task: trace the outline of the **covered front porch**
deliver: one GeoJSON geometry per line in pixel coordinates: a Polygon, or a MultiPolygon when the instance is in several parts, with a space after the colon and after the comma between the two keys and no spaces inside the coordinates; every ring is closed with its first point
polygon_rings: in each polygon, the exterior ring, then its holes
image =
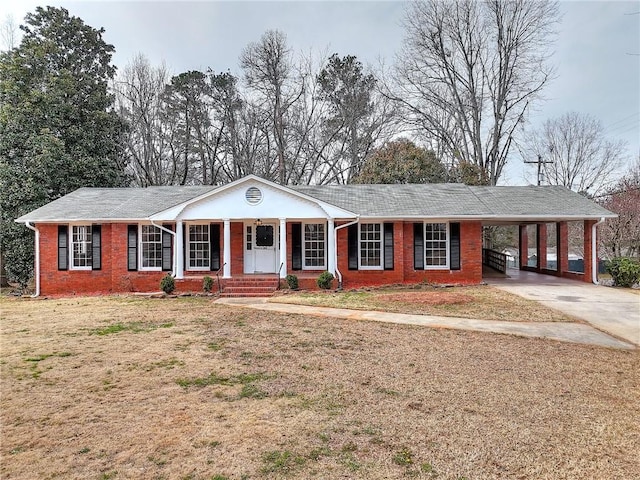
{"type": "Polygon", "coordinates": [[[174,275],[177,280],[204,275],[197,260],[201,257],[210,258],[205,270],[215,271],[216,275],[223,279],[227,279],[250,275],[273,275],[283,280],[292,271],[298,275],[308,272],[314,276],[323,271],[336,272],[335,219],[319,218],[296,219],[276,218],[247,218],[198,221],[176,221],[176,232],[184,232],[183,235],[175,235],[174,258],[174,275]],[[205,236],[205,242],[198,242],[198,235],[205,236]],[[204,225],[208,230],[202,231],[200,227],[204,225]]]}

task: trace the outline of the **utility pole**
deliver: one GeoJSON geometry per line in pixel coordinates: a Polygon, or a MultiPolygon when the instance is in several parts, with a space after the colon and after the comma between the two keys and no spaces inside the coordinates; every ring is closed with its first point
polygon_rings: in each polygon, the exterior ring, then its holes
{"type": "Polygon", "coordinates": [[[524,163],[531,164],[538,164],[537,179],[537,185],[540,186],[542,181],[542,164],[546,164],[555,163],[551,160],[543,160],[540,154],[538,154],[537,159],[538,160],[532,161],[526,161],[525,159],[524,163]]]}

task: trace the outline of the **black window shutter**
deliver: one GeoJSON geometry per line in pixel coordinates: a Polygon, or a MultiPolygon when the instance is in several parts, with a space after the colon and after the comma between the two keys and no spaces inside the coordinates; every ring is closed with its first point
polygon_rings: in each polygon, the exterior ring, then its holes
{"type": "Polygon", "coordinates": [[[348,270],[358,270],[358,224],[353,224],[348,227],[348,270]]]}
{"type": "MultiPolygon", "coordinates": [[[[172,235],[162,229],[161,233],[162,243],[162,271],[172,271],[172,235]]],[[[167,229],[171,229],[171,225],[163,225],[163,227],[167,229]]]]}
{"type": "Polygon", "coordinates": [[[101,225],[92,225],[92,270],[101,270],[101,225]]]}
{"type": "Polygon", "coordinates": [[[210,224],[210,252],[211,256],[210,263],[212,271],[216,271],[220,269],[220,224],[210,224]]]}
{"type": "Polygon", "coordinates": [[[450,270],[460,270],[461,266],[460,249],[460,223],[451,223],[449,227],[450,237],[450,270]]]}
{"type": "Polygon", "coordinates": [[[292,270],[302,270],[302,223],[292,223],[292,270]]]}
{"type": "MultiPolygon", "coordinates": [[[[189,227],[183,223],[181,233],[183,237],[183,267],[185,270],[189,268],[190,263],[190,253],[188,244],[189,236],[189,227]]],[[[180,232],[176,232],[176,234],[180,234],[180,232]]]]}
{"type": "Polygon", "coordinates": [[[68,225],[58,225],[58,270],[68,270],[69,258],[68,225]]]}
{"type": "Polygon", "coordinates": [[[138,268],[138,258],[137,254],[138,234],[138,225],[128,225],[127,246],[127,267],[129,271],[136,271],[138,268]]]}
{"type": "Polygon", "coordinates": [[[424,223],[414,223],[414,270],[424,270],[424,256],[425,252],[424,243],[424,223]]]}
{"type": "Polygon", "coordinates": [[[394,237],[394,227],[393,223],[384,223],[384,270],[394,270],[394,237]]]}

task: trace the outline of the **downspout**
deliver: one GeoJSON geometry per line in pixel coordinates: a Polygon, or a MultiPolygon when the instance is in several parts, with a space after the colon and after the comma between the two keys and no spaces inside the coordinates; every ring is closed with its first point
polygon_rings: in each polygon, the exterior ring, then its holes
{"type": "Polygon", "coordinates": [[[592,236],[591,234],[592,242],[592,283],[598,285],[598,276],[597,245],[597,226],[605,222],[605,217],[601,217],[599,221],[595,223],[592,227],[592,236]]]}
{"type": "MultiPolygon", "coordinates": [[[[173,242],[174,248],[174,255],[177,255],[178,253],[175,248],[176,243],[175,238],[176,232],[174,232],[168,229],[163,226],[157,224],[152,220],[151,219],[151,224],[156,227],[160,229],[160,230],[168,233],[174,236],[173,242]]],[[[176,264],[175,257],[172,261],[172,275],[175,279],[176,275],[176,264]]]]}
{"type": "Polygon", "coordinates": [[[34,270],[35,284],[35,293],[30,297],[35,298],[40,296],[40,259],[39,236],[39,230],[28,221],[24,225],[35,232],[35,266],[34,270]]]}
{"type": "Polygon", "coordinates": [[[342,275],[338,268],[337,254],[338,252],[337,245],[337,241],[338,237],[337,232],[338,230],[358,223],[359,221],[359,214],[355,220],[342,225],[338,226],[334,228],[334,241],[335,263],[335,272],[338,278],[338,290],[342,290],[342,275]]]}

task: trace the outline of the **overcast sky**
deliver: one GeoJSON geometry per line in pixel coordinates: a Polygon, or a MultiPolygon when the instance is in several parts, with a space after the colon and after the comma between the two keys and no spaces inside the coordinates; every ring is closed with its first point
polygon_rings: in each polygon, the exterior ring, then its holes
{"type": "MultiPolygon", "coordinates": [[[[62,1],[0,0],[0,21],[10,14],[16,23],[22,23],[25,14],[39,5],[63,6],[90,26],[105,29],[104,39],[115,46],[114,64],[122,67],[137,53],[144,53],[155,66],[164,60],[174,74],[193,69],[238,72],[238,58],[242,49],[250,42],[255,41],[269,28],[284,31],[293,50],[356,55],[363,63],[376,66],[381,59],[390,65],[403,40],[402,18],[405,4],[400,1],[323,1],[319,2],[303,1],[275,2],[271,1],[201,1],[197,2],[171,1],[62,1]]],[[[565,1],[561,2],[562,19],[553,62],[557,67],[557,77],[545,90],[546,101],[537,106],[530,119],[534,125],[571,111],[589,114],[600,120],[611,138],[621,138],[627,141],[629,159],[640,156],[640,1],[565,1]]],[[[522,184],[527,176],[533,182],[534,166],[526,166],[515,155],[502,183],[522,184]]]]}

